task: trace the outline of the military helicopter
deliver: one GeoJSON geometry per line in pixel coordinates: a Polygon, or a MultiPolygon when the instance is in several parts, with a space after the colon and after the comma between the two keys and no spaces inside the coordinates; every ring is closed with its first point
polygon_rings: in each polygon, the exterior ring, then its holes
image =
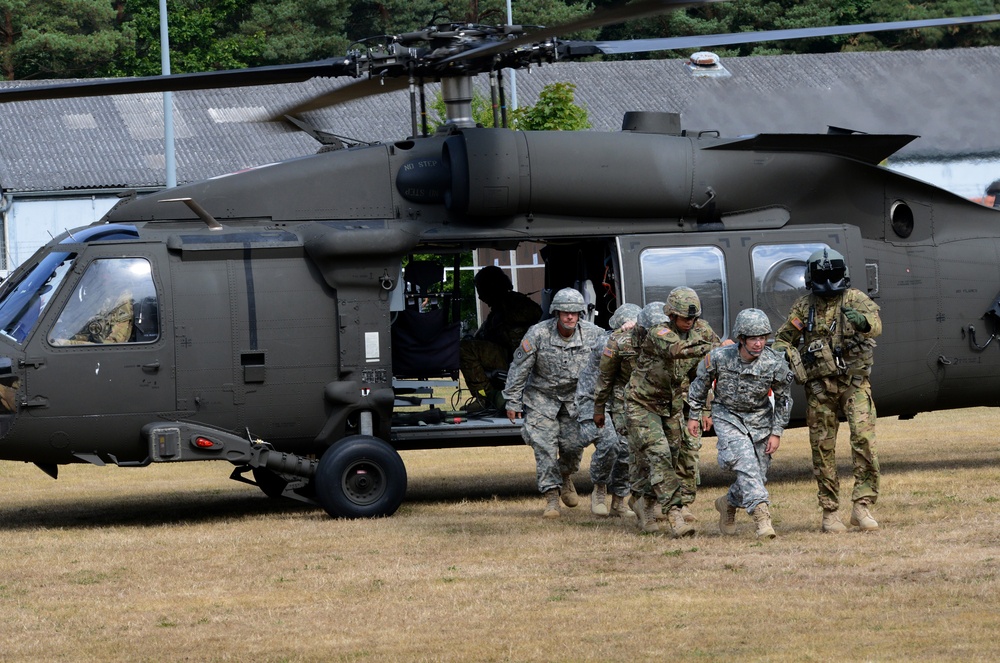
{"type": "MultiPolygon", "coordinates": [[[[410,88],[415,118],[424,82],[440,79],[449,117],[445,129],[429,136],[426,129],[394,142],[335,150],[121,201],[99,222],[57,236],[0,285],[0,458],[34,463],[53,477],[68,462],[143,468],[151,463],[220,460],[235,465],[231,478],[256,484],[266,493],[320,504],[332,517],[383,517],[397,511],[407,486],[400,449],[519,443],[519,428],[502,417],[456,418],[435,400],[432,387],[457,378],[457,291],[440,287],[444,265],[475,249],[513,249],[525,242],[544,243],[545,293],[570,285],[592,292],[593,317],[602,325],[620,303],[662,300],[675,285],[692,286],[702,297],[705,318],[724,336],[739,309],[757,305],[778,325],[804,286],[804,260],[819,247],[843,253],[853,281],[881,305],[884,325],[872,381],[880,414],[911,417],[922,411],[999,403],[1000,355],[988,348],[1000,330],[998,212],[877,165],[916,136],[862,134],[838,128],[827,134],[762,134],[732,138],[682,128],[678,116],[658,113],[629,113],[620,132],[520,132],[476,127],[470,116],[471,80],[475,75],[597,53],[638,51],[816,35],[808,31],[599,43],[561,42],[556,35],[701,3],[647,0],[555,28],[447,25],[394,36],[338,59],[258,69],[14,88],[0,93],[0,102],[293,82],[321,76],[357,78],[356,82],[274,113],[277,118],[353,98],[410,88]]],[[[861,31],[927,26],[923,21],[825,29],[861,31]]],[[[941,20],[935,24],[995,21],[998,15],[941,20]]]]}

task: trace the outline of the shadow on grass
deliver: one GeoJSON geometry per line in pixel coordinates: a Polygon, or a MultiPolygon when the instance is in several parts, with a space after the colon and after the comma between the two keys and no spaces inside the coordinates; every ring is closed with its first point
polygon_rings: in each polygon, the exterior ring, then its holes
{"type": "Polygon", "coordinates": [[[139,496],[130,495],[124,502],[120,495],[105,497],[90,497],[73,503],[68,499],[63,502],[48,501],[37,506],[0,506],[0,530],[22,530],[44,528],[82,529],[127,526],[149,527],[187,523],[220,522],[254,517],[298,513],[309,509],[322,513],[321,508],[287,499],[273,499],[251,493],[209,493],[195,491],[191,492],[152,493],[139,496]]]}
{"type": "MultiPolygon", "coordinates": [[[[163,525],[209,523],[260,517],[274,517],[312,512],[318,517],[327,517],[320,507],[288,499],[271,499],[255,492],[177,491],[91,497],[73,502],[69,492],[64,499],[48,499],[38,505],[0,506],[0,531],[58,528],[81,529],[127,526],[146,527],[163,525]]],[[[428,472],[410,478],[404,502],[417,503],[450,502],[485,499],[518,499],[538,497],[534,476],[527,473],[500,470],[489,474],[475,473],[459,477],[428,472]]],[[[970,458],[947,457],[939,460],[909,459],[882,461],[883,474],[907,472],[946,472],[951,470],[990,468],[998,464],[997,454],[970,458]]],[[[813,482],[813,472],[808,464],[779,463],[771,468],[769,483],[794,482],[813,482]]],[[[700,490],[715,490],[727,488],[733,477],[714,466],[714,458],[711,467],[702,467],[700,490]]],[[[575,477],[575,484],[581,495],[587,495],[593,487],[584,466],[575,477]]],[[[840,476],[849,481],[852,471],[848,452],[838,454],[840,476]]]]}

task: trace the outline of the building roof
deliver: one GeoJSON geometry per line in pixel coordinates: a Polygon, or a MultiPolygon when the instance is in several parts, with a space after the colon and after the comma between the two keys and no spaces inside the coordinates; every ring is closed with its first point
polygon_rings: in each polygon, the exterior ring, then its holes
{"type": "MultiPolygon", "coordinates": [[[[994,77],[1000,69],[1000,47],[949,50],[766,56],[722,59],[729,77],[692,76],[685,60],[557,63],[515,73],[519,105],[533,104],[544,85],[564,81],[576,83],[576,101],[587,108],[594,131],[618,131],[625,111],[667,111],[681,113],[683,126],[690,130],[719,130],[723,135],[824,132],[829,125],[870,133],[909,133],[921,137],[900,151],[898,158],[920,160],[1000,155],[1000,136],[989,130],[995,105],[994,77]]],[[[161,94],[134,95],[0,104],[0,187],[6,192],[38,192],[83,189],[157,188],[165,185],[161,94]]],[[[311,136],[287,124],[256,121],[307,97],[350,83],[342,79],[316,79],[300,84],[174,93],[177,177],[179,184],[207,178],[262,164],[312,154],[320,146],[311,136]]],[[[394,92],[307,114],[307,119],[317,128],[364,142],[388,142],[410,134],[409,94],[394,92]]],[[[5,82],[0,87],[31,85],[25,82],[5,82]]],[[[477,83],[487,95],[485,76],[477,83]]]]}

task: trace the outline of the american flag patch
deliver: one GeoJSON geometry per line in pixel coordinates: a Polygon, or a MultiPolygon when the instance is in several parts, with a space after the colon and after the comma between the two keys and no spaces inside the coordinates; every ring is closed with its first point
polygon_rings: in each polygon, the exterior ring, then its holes
{"type": "Polygon", "coordinates": [[[659,336],[663,336],[668,334],[672,332],[671,331],[668,327],[664,327],[659,330],[658,329],[657,335],[659,336]]]}
{"type": "Polygon", "coordinates": [[[603,351],[603,355],[609,357],[613,357],[614,353],[612,349],[608,347],[605,347],[603,351]]]}
{"type": "Polygon", "coordinates": [[[522,350],[526,353],[530,353],[532,351],[532,347],[530,341],[527,339],[523,339],[521,346],[522,350]]]}
{"type": "Polygon", "coordinates": [[[793,317],[790,322],[794,327],[800,331],[804,328],[803,322],[797,317],[793,317]]]}

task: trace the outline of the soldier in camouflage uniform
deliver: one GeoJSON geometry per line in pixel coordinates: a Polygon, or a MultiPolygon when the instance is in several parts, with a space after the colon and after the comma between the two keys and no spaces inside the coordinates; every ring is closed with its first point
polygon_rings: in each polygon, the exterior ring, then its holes
{"type": "Polygon", "coordinates": [[[687,427],[691,435],[697,434],[701,427],[700,416],[706,405],[707,393],[714,383],[714,398],[711,406],[714,426],[716,431],[719,467],[736,473],[736,479],[727,494],[717,499],[715,505],[720,515],[719,527],[723,534],[736,534],[735,516],[738,508],[743,508],[755,520],[757,537],[771,539],[775,537],[770,515],[768,491],[765,486],[771,456],[780,446],[780,438],[791,414],[790,386],[794,377],[783,356],[765,345],[772,328],[766,314],[758,309],[745,309],[737,315],[733,331],[739,343],[713,349],[699,364],[696,377],[690,386],[688,400],[690,411],[687,427]],[[773,392],[774,404],[770,401],[769,392],[773,392]]]}
{"type": "Polygon", "coordinates": [[[677,382],[678,360],[703,357],[719,341],[710,326],[699,319],[687,334],[687,339],[682,339],[670,325],[668,320],[649,329],[642,343],[636,365],[630,379],[626,394],[626,416],[637,472],[633,486],[637,506],[640,499],[645,502],[640,506],[645,512],[640,518],[643,532],[659,532],[658,515],[665,513],[674,537],[690,536],[695,533],[694,527],[685,520],[681,511],[686,485],[678,469],[680,433],[670,429],[678,426],[674,389],[677,382]]]}
{"type": "MultiPolygon", "coordinates": [[[[690,382],[695,376],[702,356],[674,359],[672,380],[673,390],[673,400],[671,406],[673,420],[668,424],[667,432],[671,449],[674,453],[676,471],[682,482],[681,494],[681,513],[686,522],[694,522],[695,518],[690,509],[696,495],[698,479],[698,467],[701,438],[700,434],[696,436],[690,434],[687,427],[686,404],[690,382]]],[[[700,299],[695,291],[688,287],[677,287],[670,292],[664,309],[669,319],[669,325],[683,341],[700,334],[711,341],[713,347],[718,346],[721,341],[707,322],[700,319],[701,313],[700,299]]]]}
{"type": "Polygon", "coordinates": [[[872,398],[869,377],[873,363],[874,340],[882,331],[878,307],[865,293],[850,287],[849,271],[842,255],[831,249],[823,249],[811,255],[806,267],[806,285],[812,291],[793,304],[787,320],[777,332],[774,349],[786,351],[797,380],[805,385],[807,404],[806,418],[809,430],[813,466],[818,485],[818,502],[824,513],[820,531],[838,533],[847,531],[839,515],[839,489],[835,453],[840,413],[845,417],[851,432],[850,438],[855,481],[852,496],[853,506],[850,522],[865,531],[877,530],[879,526],[869,511],[879,494],[880,472],[875,439],[876,409],[872,398]]]}
{"type": "Polygon", "coordinates": [[[501,268],[491,265],[482,268],[474,277],[478,298],[490,307],[490,311],[483,323],[471,338],[463,339],[460,345],[460,368],[468,388],[478,403],[479,408],[502,407],[502,403],[497,403],[499,395],[491,384],[490,373],[507,369],[524,334],[530,326],[538,322],[541,316],[541,307],[527,296],[514,290],[511,282],[501,268]]]}
{"type": "Polygon", "coordinates": [[[587,307],[582,294],[569,287],[556,292],[549,309],[556,317],[539,323],[529,328],[515,354],[509,369],[503,397],[506,401],[507,416],[512,422],[523,416],[522,437],[535,453],[538,489],[547,498],[543,517],[554,518],[559,516],[559,500],[571,507],[578,505],[578,497],[571,477],[579,468],[584,445],[577,416],[575,401],[578,378],[593,350],[600,346],[603,332],[601,328],[580,318],[587,307]]]}
{"type": "Polygon", "coordinates": [[[639,358],[639,352],[648,334],[649,330],[664,323],[668,320],[663,308],[666,303],[654,300],[641,309],[629,340],[630,347],[634,354],[630,357],[623,356],[622,369],[628,374],[623,393],[624,410],[623,415],[629,449],[629,478],[631,489],[628,505],[638,519],[639,527],[645,531],[647,527],[647,515],[650,522],[648,526],[650,532],[659,531],[658,519],[665,519],[665,514],[658,508],[649,479],[649,458],[642,443],[642,439],[635,436],[629,422],[629,409],[640,407],[632,404],[629,398],[629,386],[639,358]]]}
{"type": "Polygon", "coordinates": [[[640,307],[634,304],[624,304],[618,308],[608,321],[612,329],[602,335],[603,342],[595,349],[579,377],[576,396],[577,414],[581,427],[581,433],[587,444],[594,441],[595,449],[591,459],[590,474],[594,487],[591,497],[591,509],[594,514],[620,516],[632,513],[624,506],[624,499],[630,492],[627,437],[613,427],[604,427],[603,422],[606,404],[613,399],[611,388],[604,390],[600,395],[601,400],[600,413],[601,426],[596,425],[596,389],[600,374],[600,365],[608,351],[613,335],[626,327],[625,333],[634,326],[640,307]],[[611,512],[607,508],[606,497],[609,489],[613,496],[611,512]]]}

